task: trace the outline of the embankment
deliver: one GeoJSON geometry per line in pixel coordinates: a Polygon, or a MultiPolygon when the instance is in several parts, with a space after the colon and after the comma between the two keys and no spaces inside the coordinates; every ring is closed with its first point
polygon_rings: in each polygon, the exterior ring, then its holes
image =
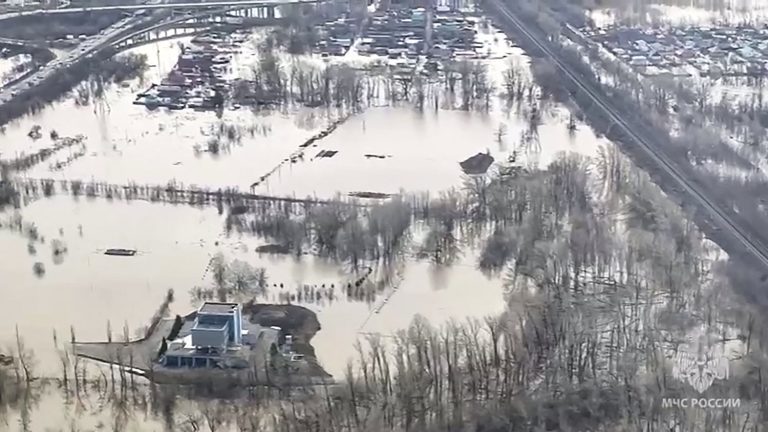
{"type": "Polygon", "coordinates": [[[25,115],[39,112],[48,105],[65,97],[76,85],[92,76],[98,76],[105,82],[118,82],[135,76],[143,71],[145,63],[130,62],[123,64],[116,60],[111,60],[116,52],[111,48],[102,51],[92,57],[82,59],[67,68],[58,70],[41,82],[31,88],[21,90],[12,100],[0,105],[0,126],[8,123],[25,115]]]}

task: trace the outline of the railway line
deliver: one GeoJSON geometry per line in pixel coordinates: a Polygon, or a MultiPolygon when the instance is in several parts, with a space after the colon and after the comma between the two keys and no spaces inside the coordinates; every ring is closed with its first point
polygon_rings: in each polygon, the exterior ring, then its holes
{"type": "Polygon", "coordinates": [[[602,109],[609,119],[634,141],[647,157],[675,181],[679,186],[709,216],[711,221],[715,226],[728,233],[752,256],[768,270],[768,248],[741,226],[697,185],[687,178],[678,164],[651,142],[652,141],[625,120],[623,116],[601,92],[570,69],[539,35],[529,29],[523,21],[510,11],[509,7],[499,0],[488,0],[491,7],[523,36],[539,49],[546,56],[551,59],[554,65],[561,70],[566,78],[574,83],[578,89],[588,95],[592,102],[602,109]]]}

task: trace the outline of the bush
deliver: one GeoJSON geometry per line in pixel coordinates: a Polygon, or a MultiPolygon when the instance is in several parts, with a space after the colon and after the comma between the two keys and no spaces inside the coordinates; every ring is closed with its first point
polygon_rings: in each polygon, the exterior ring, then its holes
{"type": "Polygon", "coordinates": [[[168,340],[175,340],[177,337],[183,325],[183,319],[178,315],[176,315],[173,325],[168,336],[168,340]]]}
{"type": "Polygon", "coordinates": [[[166,352],[168,347],[166,338],[163,338],[158,352],[158,358],[162,357],[165,353],[166,352]]]}

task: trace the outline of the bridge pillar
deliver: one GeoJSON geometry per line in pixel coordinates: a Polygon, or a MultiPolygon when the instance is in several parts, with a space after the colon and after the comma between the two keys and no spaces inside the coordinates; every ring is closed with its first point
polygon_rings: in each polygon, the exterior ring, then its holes
{"type": "Polygon", "coordinates": [[[267,7],[267,18],[273,19],[275,16],[275,11],[274,7],[270,7],[267,7]]]}

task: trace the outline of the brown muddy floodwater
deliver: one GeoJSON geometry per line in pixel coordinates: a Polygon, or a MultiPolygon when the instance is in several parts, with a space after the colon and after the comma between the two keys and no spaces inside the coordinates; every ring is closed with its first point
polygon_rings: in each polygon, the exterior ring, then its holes
{"type": "Polygon", "coordinates": [[[132,104],[137,93],[160,81],[172,68],[180,51],[177,40],[138,48],[132,52],[147,54],[151,67],[143,82],[133,80],[128,87],[114,86],[103,99],[86,106],[78,106],[72,98],[56,104],[37,115],[25,118],[6,126],[6,133],[0,136],[0,159],[13,158],[51,145],[50,132],[55,130],[60,136],[86,135],[87,154],[62,169],[52,170],[51,165],[72,155],[64,152],[27,172],[27,176],[35,178],[98,180],[121,184],[133,181],[152,184],[165,184],[172,179],[187,185],[193,184],[220,187],[238,186],[245,191],[264,172],[269,171],[307,139],[328,123],[327,117],[334,118],[335,114],[324,110],[303,109],[282,113],[255,114],[248,110],[229,110],[219,120],[213,112],[149,110],[142,106],[132,104]],[[230,145],[230,150],[214,155],[204,151],[212,133],[221,123],[243,126],[241,142],[230,145]],[[42,139],[34,140],[26,135],[34,125],[42,125],[42,139]]]}
{"type": "MultiPolygon", "coordinates": [[[[52,166],[71,157],[73,151],[64,151],[23,174],[31,178],[96,180],[119,184],[130,183],[162,185],[172,182],[210,187],[236,187],[247,192],[253,183],[279,165],[305,141],[343,114],[333,110],[304,108],[282,112],[253,112],[247,109],[227,110],[219,120],[213,112],[154,110],[132,104],[135,94],[167,74],[179,52],[179,41],[167,41],[133,50],[147,55],[152,66],[143,83],[135,80],[127,87],[112,87],[102,100],[87,106],[78,106],[71,100],[60,102],[38,114],[11,124],[0,138],[0,158],[13,158],[51,145],[49,134],[54,130],[61,136],[86,135],[86,155],[58,169],[52,166]],[[241,140],[216,156],[204,150],[215,129],[223,124],[241,126],[241,140]],[[42,125],[42,138],[34,141],[26,134],[36,125],[42,125]]],[[[497,102],[488,113],[427,109],[422,113],[410,107],[390,108],[371,108],[345,122],[331,135],[307,150],[303,160],[285,164],[257,187],[256,192],[284,196],[331,198],[337,193],[360,191],[394,193],[400,190],[437,192],[461,185],[462,174],[457,163],[479,152],[489,151],[497,160],[504,160],[515,151],[526,163],[545,166],[561,151],[574,151],[592,156],[606,141],[595,137],[590,128],[582,125],[572,134],[567,129],[568,111],[561,107],[549,107],[543,114],[536,145],[520,146],[520,136],[528,127],[515,107],[507,108],[497,102]],[[333,158],[315,158],[322,149],[339,151],[333,158]],[[382,160],[365,155],[386,156],[382,160]],[[503,130],[503,138],[499,141],[499,130],[503,130]]],[[[254,61],[251,45],[246,42],[231,68],[243,75],[254,61]]],[[[489,60],[490,77],[498,81],[509,59],[489,60]]],[[[518,48],[503,51],[524,65],[528,60],[518,48]]]]}
{"type": "MultiPolygon", "coordinates": [[[[33,223],[44,240],[35,242],[33,255],[26,235],[7,228],[14,211],[0,212],[0,350],[13,345],[15,325],[35,355],[37,375],[58,378],[61,368],[53,344],[53,331],[65,342],[73,326],[79,341],[106,340],[107,322],[118,339],[126,326],[132,338],[148,322],[169,288],[176,293],[170,312],[184,314],[197,305],[189,293],[193,287],[211,285],[206,266],[219,251],[229,260],[238,259],[266,269],[270,289],[263,301],[280,301],[280,283],[288,290],[305,285],[341,285],[355,276],[345,266],[310,256],[297,258],[256,254],[253,249],[267,242],[253,237],[226,236],[223,217],[215,209],[141,202],[125,202],[63,195],[28,203],[17,212],[25,223],[33,223]],[[106,248],[130,248],[139,251],[134,257],[104,256],[106,248]],[[68,252],[55,259],[50,246],[55,238],[65,243],[68,252]],[[45,274],[37,277],[32,269],[37,261],[45,265],[45,274]]],[[[52,145],[48,134],[54,130],[61,136],[86,135],[87,153],[57,171],[50,168],[57,160],[68,158],[67,149],[23,174],[27,177],[163,184],[172,181],[208,187],[238,187],[243,191],[295,151],[300,144],[339,117],[340,113],[308,109],[258,115],[244,109],[225,111],[222,121],[259,131],[243,134],[242,141],[216,157],[200,150],[221,121],[210,112],[151,110],[132,104],[135,94],[167,74],[179,52],[177,42],[164,42],[135,50],[147,54],[152,67],[143,81],[110,88],[103,100],[83,107],[68,99],[8,126],[0,139],[0,158],[11,158],[52,145]],[[35,142],[26,134],[34,125],[41,124],[43,137],[35,142]]],[[[524,165],[545,166],[561,152],[573,151],[592,156],[607,140],[596,138],[590,128],[580,123],[572,134],[567,131],[568,112],[562,107],[548,107],[542,114],[536,145],[520,146],[520,137],[528,127],[515,110],[496,106],[488,113],[435,110],[416,111],[412,108],[372,108],[354,116],[307,152],[303,161],[284,165],[257,188],[257,192],[284,195],[329,197],[354,191],[391,192],[437,192],[463,185],[458,161],[487,150],[499,161],[515,153],[524,165]],[[339,151],[332,158],[314,158],[322,149],[339,151]],[[369,154],[381,155],[384,159],[365,157],[369,154]]],[[[316,312],[322,327],[312,342],[321,365],[340,379],[347,362],[355,356],[354,341],[371,333],[387,337],[406,327],[418,313],[436,324],[499,313],[505,307],[503,278],[486,276],[477,269],[476,251],[464,250],[463,257],[446,269],[413,258],[401,267],[395,282],[364,302],[340,295],[315,302],[297,302],[316,312]]],[[[79,412],[52,390],[34,408],[30,430],[45,430],[75,422],[82,428],[108,428],[109,415],[79,412]]],[[[157,419],[138,416],[127,430],[160,430],[157,419]]],[[[21,415],[11,409],[6,424],[0,418],[0,430],[18,430],[21,415]]]]}
{"type": "Polygon", "coordinates": [[[514,114],[493,113],[489,114],[447,110],[419,112],[411,108],[373,108],[349,120],[310,151],[307,158],[294,164],[286,164],[260,185],[256,192],[274,195],[317,196],[328,197],[337,192],[346,193],[357,191],[396,193],[401,190],[437,192],[462,185],[463,174],[458,166],[459,162],[479,152],[489,152],[496,160],[504,161],[516,151],[522,163],[544,167],[561,152],[573,151],[587,155],[595,155],[598,146],[608,142],[596,138],[590,128],[581,125],[572,135],[565,127],[568,119],[566,110],[552,109],[546,123],[538,127],[538,144],[519,146],[520,133],[528,126],[514,114]],[[330,158],[316,157],[323,150],[339,152],[330,158]],[[500,126],[505,133],[500,143],[497,139],[500,126]],[[384,156],[379,158],[365,155],[384,156]]]}
{"type": "MultiPolygon", "coordinates": [[[[39,374],[56,377],[60,370],[52,339],[54,329],[66,342],[73,326],[79,341],[104,340],[109,320],[116,339],[122,336],[126,324],[132,337],[147,323],[170,287],[176,294],[171,313],[186,313],[198,304],[190,296],[191,287],[212,285],[211,275],[205,271],[212,256],[220,251],[229,260],[237,259],[266,269],[270,286],[282,284],[286,293],[304,285],[333,285],[340,287],[355,276],[344,266],[309,256],[298,258],[254,253],[254,248],[264,243],[251,237],[226,236],[222,229],[223,221],[214,208],[205,209],[140,202],[112,202],[60,196],[32,203],[21,211],[25,222],[34,223],[46,243],[34,242],[36,254],[28,253],[29,240],[19,232],[0,230],[0,243],[4,258],[0,263],[0,272],[3,276],[3,301],[0,305],[0,347],[14,342],[14,326],[18,325],[27,345],[35,351],[39,374]],[[54,238],[62,240],[67,245],[67,253],[56,261],[49,247],[54,238]],[[104,250],[113,247],[137,249],[134,257],[104,256],[104,250]],[[46,274],[38,278],[31,269],[36,261],[45,264],[46,274]]],[[[406,326],[416,314],[421,314],[437,323],[449,319],[492,314],[503,310],[502,281],[498,278],[488,278],[475,268],[475,258],[470,254],[451,268],[438,269],[426,262],[411,261],[401,270],[401,279],[396,288],[387,288],[372,302],[348,300],[338,288],[335,300],[296,302],[318,313],[322,328],[313,341],[320,361],[333,375],[342,373],[359,333],[378,333],[389,335],[406,326]]],[[[279,301],[279,288],[271,288],[264,300],[279,301]]]]}
{"type": "MultiPolygon", "coordinates": [[[[3,252],[0,268],[3,279],[0,309],[0,347],[14,344],[14,326],[18,325],[26,345],[35,352],[36,373],[40,376],[59,377],[61,371],[52,338],[54,329],[66,342],[72,325],[80,341],[105,339],[109,320],[115,339],[122,337],[122,326],[128,326],[131,337],[146,324],[169,288],[176,291],[171,313],[186,313],[196,305],[189,292],[191,287],[211,285],[211,276],[204,271],[210,259],[216,253],[266,268],[270,286],[282,284],[287,291],[305,285],[343,285],[353,274],[342,266],[309,256],[298,259],[254,253],[254,247],[263,243],[250,237],[226,237],[222,231],[223,221],[214,208],[205,209],[140,202],[112,202],[60,196],[35,202],[22,209],[24,220],[35,224],[45,243],[37,243],[35,256],[27,252],[28,240],[21,233],[0,229],[0,248],[3,252]],[[102,252],[109,247],[135,248],[139,252],[133,257],[106,256],[102,252]],[[67,251],[62,260],[54,260],[49,245],[54,238],[66,243],[67,251]],[[31,269],[35,262],[44,262],[46,274],[38,278],[31,269]]],[[[439,269],[426,262],[411,261],[405,265],[395,286],[386,288],[371,302],[348,299],[339,291],[336,299],[313,302],[295,302],[316,312],[323,328],[312,341],[320,363],[331,373],[340,378],[348,361],[353,358],[355,341],[371,333],[387,337],[406,327],[418,313],[437,325],[452,319],[460,320],[499,313],[504,309],[503,284],[501,278],[484,276],[475,266],[472,254],[449,268],[439,269]]],[[[74,406],[61,406],[61,398],[52,387],[36,408],[32,430],[46,430],[50,417],[75,419],[74,406]]],[[[109,418],[107,410],[101,414],[87,413],[78,425],[95,424],[109,418]]],[[[278,301],[280,289],[271,287],[264,301],[278,301]]]]}

